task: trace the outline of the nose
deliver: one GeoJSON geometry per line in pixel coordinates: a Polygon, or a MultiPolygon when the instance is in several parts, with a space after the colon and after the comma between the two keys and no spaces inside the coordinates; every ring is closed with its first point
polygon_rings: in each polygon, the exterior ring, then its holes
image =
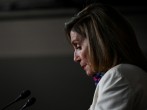
{"type": "Polygon", "coordinates": [[[74,61],[76,62],[80,62],[80,58],[79,54],[75,51],[74,52],[74,61]]]}

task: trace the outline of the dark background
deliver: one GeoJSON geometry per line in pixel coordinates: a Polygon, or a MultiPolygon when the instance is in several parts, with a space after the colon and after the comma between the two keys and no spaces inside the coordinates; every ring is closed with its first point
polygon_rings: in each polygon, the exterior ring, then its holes
{"type": "MultiPolygon", "coordinates": [[[[123,13],[130,22],[134,29],[136,33],[139,44],[144,54],[147,56],[147,16],[147,11],[146,4],[143,0],[138,1],[120,0],[100,0],[98,1],[90,0],[36,0],[1,0],[0,3],[0,108],[4,107],[7,104],[13,100],[19,95],[22,90],[31,90],[31,96],[36,97],[37,101],[32,107],[28,108],[28,110],[87,110],[92,102],[92,98],[94,93],[95,86],[92,78],[87,76],[85,72],[81,69],[79,65],[73,62],[73,53],[72,49],[66,40],[64,33],[64,23],[72,16],[77,12],[88,4],[92,2],[99,2],[109,4],[113,6],[123,13]]],[[[8,110],[19,110],[22,105],[28,100],[26,99],[11,106],[8,110]]]]}

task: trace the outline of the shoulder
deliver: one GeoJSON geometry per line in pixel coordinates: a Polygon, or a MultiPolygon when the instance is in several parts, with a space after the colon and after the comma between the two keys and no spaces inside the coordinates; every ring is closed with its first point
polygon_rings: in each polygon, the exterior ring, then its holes
{"type": "Polygon", "coordinates": [[[137,73],[147,74],[144,70],[139,67],[135,65],[129,64],[121,64],[117,65],[108,70],[105,74],[105,77],[109,76],[110,78],[110,76],[117,77],[124,77],[128,75],[134,75],[132,76],[139,74],[137,73]]]}
{"type": "Polygon", "coordinates": [[[109,86],[115,83],[115,84],[119,84],[124,83],[124,84],[128,83],[127,84],[132,86],[134,85],[135,86],[139,80],[146,80],[147,76],[147,73],[143,70],[137,66],[129,64],[119,64],[108,70],[102,78],[100,82],[99,82],[101,87],[101,85],[104,85],[109,86]]]}
{"type": "Polygon", "coordinates": [[[106,73],[107,74],[112,73],[110,74],[117,73],[123,73],[121,72],[126,73],[133,73],[131,72],[135,73],[140,72],[146,72],[139,67],[135,65],[129,64],[120,64],[118,65],[117,65],[108,70],[106,73]]]}

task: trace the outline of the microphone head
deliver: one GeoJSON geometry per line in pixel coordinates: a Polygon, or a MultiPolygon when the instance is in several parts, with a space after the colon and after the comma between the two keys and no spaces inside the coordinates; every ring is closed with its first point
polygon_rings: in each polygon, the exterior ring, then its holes
{"type": "Polygon", "coordinates": [[[34,97],[33,97],[29,99],[28,100],[26,104],[26,106],[30,106],[34,104],[36,102],[36,98],[34,97]]]}
{"type": "Polygon", "coordinates": [[[29,90],[26,90],[22,91],[21,95],[20,93],[19,99],[24,99],[30,95],[31,93],[31,91],[29,90]]]}
{"type": "Polygon", "coordinates": [[[20,110],[22,110],[32,105],[36,102],[36,99],[37,98],[33,97],[29,99],[28,100],[25,104],[25,106],[24,104],[20,110]]]}

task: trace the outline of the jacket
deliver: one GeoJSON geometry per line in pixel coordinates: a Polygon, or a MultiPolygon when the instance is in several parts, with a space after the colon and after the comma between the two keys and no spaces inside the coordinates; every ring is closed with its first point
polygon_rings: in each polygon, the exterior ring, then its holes
{"type": "Polygon", "coordinates": [[[120,64],[116,66],[107,71],[101,79],[96,88],[94,95],[92,104],[89,109],[90,110],[147,110],[147,72],[146,72],[140,68],[134,65],[128,64],[120,64]]]}

